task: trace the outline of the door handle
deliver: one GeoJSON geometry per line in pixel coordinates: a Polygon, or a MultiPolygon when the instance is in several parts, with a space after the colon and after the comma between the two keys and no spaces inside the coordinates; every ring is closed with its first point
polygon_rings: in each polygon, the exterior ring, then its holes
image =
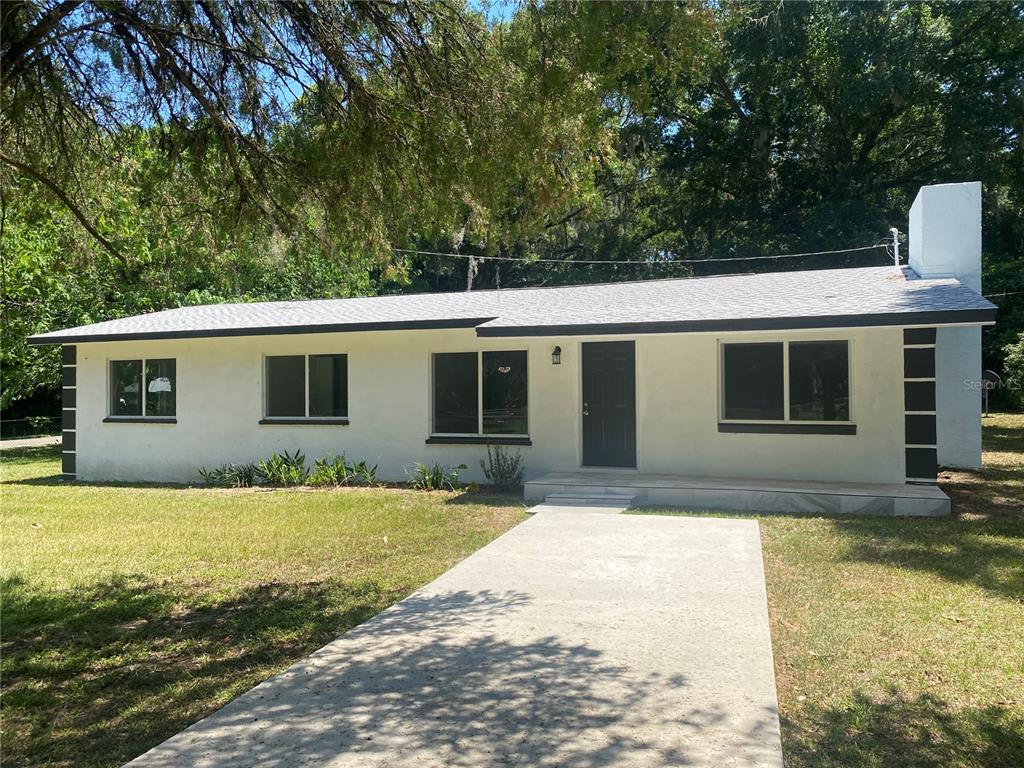
{"type": "Polygon", "coordinates": [[[589,415],[589,411],[585,410],[584,409],[583,414],[584,416],[588,416],[589,415]]]}

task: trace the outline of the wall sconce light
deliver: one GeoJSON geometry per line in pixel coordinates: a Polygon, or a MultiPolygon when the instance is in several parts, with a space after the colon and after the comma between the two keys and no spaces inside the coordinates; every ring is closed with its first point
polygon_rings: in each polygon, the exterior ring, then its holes
{"type": "Polygon", "coordinates": [[[561,361],[561,346],[555,346],[552,352],[552,365],[560,365],[561,361]]]}

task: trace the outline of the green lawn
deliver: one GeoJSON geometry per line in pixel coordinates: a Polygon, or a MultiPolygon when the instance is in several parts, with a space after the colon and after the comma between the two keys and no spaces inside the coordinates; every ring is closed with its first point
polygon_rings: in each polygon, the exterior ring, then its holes
{"type": "Polygon", "coordinates": [[[953,768],[1019,768],[1024,765],[1024,416],[1003,414],[985,420],[985,469],[979,473],[943,473],[943,485],[954,501],[953,519],[834,518],[772,515],[759,516],[764,553],[786,768],[953,768]]]}
{"type": "Polygon", "coordinates": [[[168,487],[64,486],[52,477],[59,472],[59,453],[50,448],[4,452],[2,468],[2,588],[3,764],[37,766],[116,766],[147,749],[430,580],[525,517],[524,507],[515,500],[398,490],[217,490],[168,487]]]}
{"type": "MultiPolygon", "coordinates": [[[[4,454],[1,522],[3,537],[3,743],[5,760],[18,765],[114,766],[142,751],[435,576],[524,517],[522,507],[507,500],[395,490],[285,491],[62,485],[53,481],[58,456],[48,449],[4,454]]],[[[986,420],[984,472],[943,474],[944,487],[954,497],[956,516],[949,520],[761,516],[786,767],[997,768],[1024,765],[1024,416],[1001,415],[986,420]]]]}

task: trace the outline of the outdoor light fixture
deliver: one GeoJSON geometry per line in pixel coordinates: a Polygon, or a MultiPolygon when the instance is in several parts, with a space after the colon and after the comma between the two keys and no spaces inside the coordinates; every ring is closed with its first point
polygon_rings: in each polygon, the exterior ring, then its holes
{"type": "Polygon", "coordinates": [[[561,361],[561,346],[555,346],[552,352],[552,365],[560,365],[561,361]]]}

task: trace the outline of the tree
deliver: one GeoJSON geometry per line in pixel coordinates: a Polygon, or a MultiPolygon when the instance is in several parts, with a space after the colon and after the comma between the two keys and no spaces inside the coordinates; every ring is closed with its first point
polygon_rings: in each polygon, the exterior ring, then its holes
{"type": "MultiPolygon", "coordinates": [[[[766,2],[718,6],[715,22],[717,42],[703,66],[666,74],[644,74],[649,87],[646,102],[618,110],[616,158],[599,178],[600,204],[547,230],[534,249],[547,255],[586,253],[588,258],[678,261],[820,251],[875,244],[887,236],[889,226],[906,230],[906,213],[919,187],[931,183],[972,180],[984,182],[984,288],[1000,305],[1000,325],[986,333],[986,365],[998,368],[1001,349],[1024,324],[1024,246],[1024,3],[788,3],[766,2]]],[[[890,255],[881,250],[773,262],[743,261],[692,265],[692,274],[884,264],[890,255]]],[[[584,269],[553,269],[565,280],[595,280],[618,276],[620,268],[598,266],[584,269]]],[[[682,273],[686,267],[629,267],[637,277],[682,273]]],[[[523,280],[538,279],[535,268],[523,280]]]]}
{"type": "MultiPolygon", "coordinates": [[[[1003,349],[1024,326],[1024,3],[523,3],[511,19],[493,23],[455,3],[257,3],[211,0],[200,3],[5,3],[0,54],[18,66],[0,73],[5,155],[29,168],[0,160],[5,271],[5,341],[22,333],[201,300],[324,296],[466,287],[465,260],[394,252],[397,248],[517,258],[481,264],[475,283],[480,288],[887,263],[884,249],[777,261],[701,261],[864,246],[883,241],[892,225],[904,229],[910,201],[923,184],[977,179],[984,183],[984,288],[1000,306],[999,325],[985,333],[985,367],[1001,368],[1003,349]]],[[[56,367],[15,343],[5,345],[4,371],[33,371],[15,381],[56,380],[56,367]]]]}
{"type": "Polygon", "coordinates": [[[1016,342],[1009,344],[1004,348],[1005,358],[1005,377],[1004,384],[1009,395],[1008,399],[1019,408],[1024,408],[1024,331],[1018,335],[1016,342]]]}
{"type": "Polygon", "coordinates": [[[222,155],[203,180],[222,193],[215,199],[219,213],[241,217],[255,215],[287,224],[293,216],[281,201],[282,189],[299,182],[286,158],[272,151],[273,134],[292,120],[291,105],[305,92],[316,91],[315,103],[323,116],[347,124],[353,152],[373,146],[386,150],[402,145],[414,131],[428,130],[432,120],[473,106],[458,100],[464,84],[474,79],[483,29],[480,20],[450,0],[322,3],[236,0],[73,2],[15,0],[0,7],[0,83],[6,139],[1,161],[11,170],[40,183],[60,199],[101,245],[116,251],[116,245],[91,221],[101,215],[82,201],[88,191],[74,181],[85,155],[96,159],[117,157],[127,128],[139,126],[163,129],[158,147],[168,158],[216,144],[222,155]],[[397,109],[418,117],[414,125],[395,120],[397,109]]]}
{"type": "MultiPolygon", "coordinates": [[[[622,74],[607,75],[620,49],[638,66],[672,56],[676,69],[693,66],[696,56],[680,55],[698,42],[707,17],[699,6],[646,5],[626,10],[584,3],[524,7],[514,22],[485,28],[479,16],[454,5],[337,3],[313,10],[309,4],[227,3],[50,3],[4,7],[4,119],[13,140],[4,146],[3,207],[5,371],[9,371],[3,404],[55,386],[58,368],[53,353],[24,347],[23,337],[31,332],[198,301],[345,295],[404,289],[417,282],[417,261],[394,255],[391,245],[466,247],[467,252],[503,253],[595,200],[595,178],[613,158],[611,92],[622,74]],[[608,24],[620,26],[619,48],[606,45],[608,24]],[[662,42],[653,50],[648,45],[652,30],[662,42]]],[[[642,83],[627,90],[634,101],[643,90],[642,83]]]]}

